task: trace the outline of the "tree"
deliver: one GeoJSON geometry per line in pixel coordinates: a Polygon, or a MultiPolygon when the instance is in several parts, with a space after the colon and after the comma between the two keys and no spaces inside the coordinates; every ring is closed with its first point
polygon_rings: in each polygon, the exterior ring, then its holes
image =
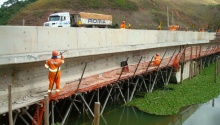
{"type": "Polygon", "coordinates": [[[13,16],[20,10],[27,5],[31,3],[36,2],[36,0],[27,0],[23,1],[15,0],[9,0],[5,2],[4,2],[0,9],[0,25],[6,25],[12,16],[13,16]]]}
{"type": "Polygon", "coordinates": [[[218,5],[213,6],[213,5],[208,7],[208,8],[205,15],[205,19],[208,25],[207,28],[209,29],[216,30],[220,28],[220,12],[219,14],[220,10],[220,4],[218,5]]]}

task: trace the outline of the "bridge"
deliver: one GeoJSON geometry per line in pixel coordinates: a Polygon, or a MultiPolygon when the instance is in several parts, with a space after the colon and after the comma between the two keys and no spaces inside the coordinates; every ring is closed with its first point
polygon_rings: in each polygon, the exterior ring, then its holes
{"type": "MultiPolygon", "coordinates": [[[[124,103],[131,101],[134,97],[135,92],[141,91],[151,92],[158,87],[167,85],[171,80],[178,83],[185,79],[190,78],[198,74],[202,67],[210,62],[214,60],[214,55],[220,51],[219,44],[219,40],[215,38],[215,33],[204,32],[156,30],[114,29],[84,28],[60,28],[40,27],[18,26],[0,26],[1,47],[0,54],[0,97],[1,101],[0,114],[5,115],[8,111],[8,85],[12,84],[12,108],[14,116],[14,123],[19,116],[28,125],[28,120],[23,117],[21,112],[24,112],[34,124],[41,124],[44,107],[42,102],[44,94],[47,94],[48,84],[47,75],[49,70],[44,67],[45,60],[49,59],[53,50],[63,51],[66,50],[68,51],[64,54],[65,62],[62,66],[61,89],[60,93],[53,93],[49,96],[53,107],[55,107],[57,100],[68,99],[72,100],[68,107],[69,107],[61,121],[64,124],[73,106],[79,112],[81,112],[79,106],[75,105],[79,99],[85,105],[84,109],[88,110],[89,114],[94,116],[91,106],[91,102],[95,100],[101,102],[102,107],[101,112],[102,115],[109,100],[115,100],[114,95],[124,103]],[[162,58],[162,63],[158,66],[151,65],[153,57],[156,53],[160,54],[162,58]],[[27,111],[31,105],[37,105],[36,114],[31,114],[27,111]],[[178,69],[173,70],[173,62],[176,57],[180,64],[178,69]],[[121,62],[127,62],[128,66],[121,66],[121,62]],[[87,93],[93,97],[88,99],[87,93]]],[[[51,118],[54,119],[53,108],[51,118]]]]}

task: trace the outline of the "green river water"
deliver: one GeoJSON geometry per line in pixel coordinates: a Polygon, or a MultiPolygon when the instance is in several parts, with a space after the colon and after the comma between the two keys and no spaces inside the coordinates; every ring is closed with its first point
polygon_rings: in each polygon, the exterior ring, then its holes
{"type": "MultiPolygon", "coordinates": [[[[209,101],[209,102],[202,104],[190,106],[183,109],[177,115],[163,116],[153,115],[146,113],[140,111],[135,108],[131,107],[120,107],[116,108],[112,106],[109,108],[113,108],[108,111],[107,109],[107,113],[100,117],[100,125],[220,125],[220,95],[219,97],[209,101]]],[[[91,117],[89,120],[88,116],[84,116],[71,117],[68,121],[67,125],[93,125],[93,121],[91,117]]]]}

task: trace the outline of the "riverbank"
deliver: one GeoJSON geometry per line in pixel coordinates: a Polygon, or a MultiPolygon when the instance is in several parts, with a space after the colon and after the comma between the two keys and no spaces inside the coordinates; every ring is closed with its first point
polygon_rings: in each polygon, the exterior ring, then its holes
{"type": "Polygon", "coordinates": [[[181,108],[195,104],[204,103],[216,97],[220,94],[220,78],[218,75],[217,77],[217,81],[218,82],[214,83],[214,64],[212,64],[208,67],[205,67],[202,71],[202,73],[190,80],[184,80],[183,84],[170,84],[165,87],[169,89],[163,90],[157,90],[147,94],[142,98],[137,98],[126,104],[126,106],[133,106],[144,112],[157,115],[170,115],[177,114],[180,110],[181,108]]]}

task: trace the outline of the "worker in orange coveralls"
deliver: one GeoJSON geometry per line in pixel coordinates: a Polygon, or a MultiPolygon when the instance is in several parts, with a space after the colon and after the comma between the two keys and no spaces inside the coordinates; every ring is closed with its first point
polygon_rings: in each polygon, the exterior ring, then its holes
{"type": "Polygon", "coordinates": [[[161,61],[161,58],[159,54],[156,54],[155,58],[154,56],[154,62],[153,60],[154,66],[159,66],[161,61]]]}
{"type": "Polygon", "coordinates": [[[49,75],[48,73],[49,84],[48,93],[50,93],[52,89],[53,84],[55,81],[56,85],[56,92],[59,92],[60,90],[60,75],[61,77],[60,65],[64,63],[64,56],[63,58],[62,53],[60,53],[61,57],[61,59],[58,58],[59,54],[58,55],[58,51],[54,50],[52,53],[52,55],[51,59],[47,60],[45,64],[45,67],[48,68],[49,68],[49,75]]]}
{"type": "Polygon", "coordinates": [[[179,62],[178,55],[174,58],[173,64],[173,68],[176,70],[174,71],[178,71],[179,66],[179,62]]]}
{"type": "Polygon", "coordinates": [[[202,27],[201,32],[205,32],[204,27],[203,29],[202,27]]]}
{"type": "Polygon", "coordinates": [[[125,21],[122,21],[122,23],[120,27],[121,29],[125,29],[126,28],[125,21]]]}

